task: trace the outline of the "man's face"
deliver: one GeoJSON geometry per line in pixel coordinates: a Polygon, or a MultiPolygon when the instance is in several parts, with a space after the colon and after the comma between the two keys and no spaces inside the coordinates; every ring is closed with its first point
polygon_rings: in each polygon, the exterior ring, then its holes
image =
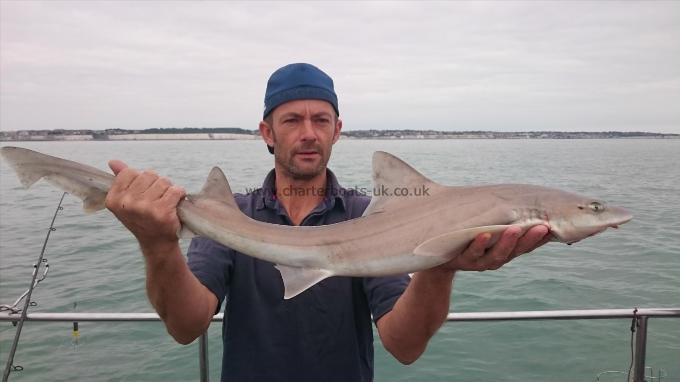
{"type": "Polygon", "coordinates": [[[273,126],[268,127],[261,124],[260,128],[263,137],[268,144],[275,147],[274,153],[276,164],[290,176],[294,179],[305,180],[313,178],[325,171],[333,145],[339,137],[342,123],[336,116],[334,109],[328,102],[319,100],[296,100],[282,104],[275,108],[268,119],[273,126]]]}

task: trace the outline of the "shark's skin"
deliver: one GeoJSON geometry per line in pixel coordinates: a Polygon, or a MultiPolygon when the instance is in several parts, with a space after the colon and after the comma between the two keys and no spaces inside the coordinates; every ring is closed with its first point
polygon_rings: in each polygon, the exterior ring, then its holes
{"type": "MultiPolygon", "coordinates": [[[[443,264],[459,255],[478,234],[488,232],[495,241],[509,225],[518,225],[525,229],[538,224],[549,225],[552,240],[570,244],[628,221],[633,217],[624,209],[607,205],[601,201],[555,189],[532,185],[510,184],[469,187],[451,187],[438,184],[428,179],[399,159],[385,152],[375,152],[373,159],[373,173],[374,189],[391,190],[402,188],[427,190],[422,196],[375,196],[363,216],[349,221],[323,226],[283,226],[256,221],[243,214],[236,204],[226,178],[218,167],[213,168],[201,192],[188,196],[178,204],[177,212],[183,226],[183,232],[207,237],[245,254],[274,263],[281,273],[285,289],[284,298],[291,298],[329,276],[380,276],[415,272],[443,264]]],[[[103,209],[106,195],[115,176],[89,166],[17,147],[2,147],[0,154],[15,170],[24,186],[28,187],[41,178],[82,199],[86,212],[103,209]]]]}

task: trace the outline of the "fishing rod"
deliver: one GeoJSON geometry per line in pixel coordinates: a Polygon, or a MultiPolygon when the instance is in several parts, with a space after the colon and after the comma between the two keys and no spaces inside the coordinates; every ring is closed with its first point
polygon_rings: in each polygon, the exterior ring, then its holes
{"type": "Polygon", "coordinates": [[[24,306],[21,310],[21,316],[18,322],[14,339],[11,346],[3,376],[2,382],[7,382],[11,371],[13,370],[13,364],[14,358],[23,326],[27,316],[28,307],[31,306],[31,295],[36,285],[46,277],[49,265],[45,265],[45,270],[41,278],[37,279],[38,272],[40,267],[43,263],[44,254],[51,232],[55,231],[54,223],[59,211],[63,210],[62,203],[66,194],[67,193],[63,193],[54,214],[48,230],[37,262],[34,266],[31,282],[28,289],[14,304],[10,310],[17,311],[16,306],[25,296],[24,306]]]}

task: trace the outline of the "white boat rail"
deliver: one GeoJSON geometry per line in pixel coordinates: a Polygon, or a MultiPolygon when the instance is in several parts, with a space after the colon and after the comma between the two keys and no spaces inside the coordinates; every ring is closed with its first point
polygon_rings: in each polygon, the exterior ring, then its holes
{"type": "MultiPolygon", "coordinates": [[[[539,311],[472,312],[449,313],[446,321],[492,321],[545,320],[582,320],[605,319],[635,319],[635,347],[633,355],[633,363],[632,382],[645,382],[645,365],[647,334],[647,322],[649,318],[680,318],[680,308],[629,308],[622,309],[557,310],[539,311]]],[[[75,313],[62,313],[37,312],[26,314],[25,321],[48,322],[160,322],[160,317],[155,313],[89,313],[85,312],[75,313]]],[[[200,381],[208,381],[208,353],[207,338],[205,334],[200,337],[199,350],[199,361],[200,381]]],[[[21,313],[12,313],[8,311],[0,312],[0,321],[11,322],[18,322],[21,318],[21,313]]],[[[225,316],[221,313],[214,316],[212,322],[222,322],[225,316]]]]}

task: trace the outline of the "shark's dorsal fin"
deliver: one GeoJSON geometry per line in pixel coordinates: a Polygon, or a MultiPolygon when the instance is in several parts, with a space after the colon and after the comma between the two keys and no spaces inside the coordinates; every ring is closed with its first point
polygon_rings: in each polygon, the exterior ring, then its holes
{"type": "MultiPolygon", "coordinates": [[[[206,180],[200,193],[188,197],[195,198],[206,198],[218,201],[238,210],[238,208],[226,177],[220,168],[215,166],[211,170],[206,180]]],[[[184,225],[183,224],[177,234],[178,238],[189,239],[197,235],[184,225]]]]}
{"type": "Polygon", "coordinates": [[[376,151],[373,155],[372,166],[373,164],[373,180],[376,185],[381,184],[391,188],[407,186],[414,184],[432,183],[433,182],[423,175],[408,164],[392,154],[382,151],[376,151]]]}
{"type": "Polygon", "coordinates": [[[394,199],[393,196],[405,197],[420,196],[425,196],[413,194],[421,190],[427,190],[428,195],[443,187],[438,184],[430,180],[405,162],[393,155],[383,151],[376,151],[373,155],[373,190],[374,194],[369,205],[362,216],[383,212],[389,201],[394,199]],[[395,195],[397,191],[400,195],[395,195]]]}
{"type": "Polygon", "coordinates": [[[219,167],[213,167],[210,172],[202,189],[199,195],[224,202],[230,204],[236,204],[228,182],[225,175],[219,167]]]}

